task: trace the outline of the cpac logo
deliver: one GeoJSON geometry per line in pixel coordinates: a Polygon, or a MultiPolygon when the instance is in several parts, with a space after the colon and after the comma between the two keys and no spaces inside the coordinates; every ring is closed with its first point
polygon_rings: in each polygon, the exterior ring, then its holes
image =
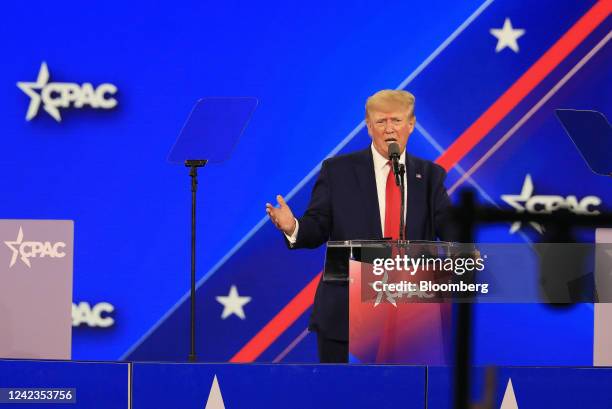
{"type": "Polygon", "coordinates": [[[13,267],[19,257],[26,266],[30,268],[31,266],[30,258],[42,258],[46,257],[55,258],[62,258],[67,255],[62,251],[67,245],[63,242],[52,243],[48,241],[43,242],[31,241],[23,241],[24,236],[22,228],[20,226],[16,241],[3,241],[10,248],[13,253],[9,266],[9,268],[13,267]]]}
{"type": "Polygon", "coordinates": [[[83,83],[81,86],[75,83],[49,82],[49,72],[46,64],[44,61],[40,68],[39,74],[36,82],[17,82],[17,87],[30,97],[30,102],[26,116],[26,120],[32,120],[37,114],[42,100],[43,107],[46,112],[58,122],[61,122],[61,118],[59,108],[67,108],[71,105],[75,108],[81,108],[87,105],[93,108],[102,109],[113,109],[117,104],[117,100],[109,95],[114,95],[117,91],[117,87],[109,83],[103,83],[96,88],[90,83],[83,83]]]}
{"type": "MultiPolygon", "coordinates": [[[[598,215],[599,211],[593,208],[599,206],[602,202],[600,198],[596,196],[586,196],[579,201],[576,196],[571,195],[564,197],[556,195],[533,195],[534,188],[531,176],[527,173],[520,195],[502,195],[501,198],[520,213],[526,212],[537,214],[548,214],[562,208],[578,214],[598,215]]],[[[511,226],[510,233],[514,233],[519,230],[521,226],[521,222],[514,222],[511,226]]],[[[531,222],[532,227],[541,234],[545,231],[540,224],[531,222]]]]}
{"type": "Polygon", "coordinates": [[[80,302],[77,304],[72,303],[72,326],[77,327],[83,324],[89,327],[97,327],[104,328],[111,327],[116,321],[109,315],[114,312],[115,307],[111,304],[107,302],[101,302],[96,304],[92,307],[88,302],[80,302]]]}

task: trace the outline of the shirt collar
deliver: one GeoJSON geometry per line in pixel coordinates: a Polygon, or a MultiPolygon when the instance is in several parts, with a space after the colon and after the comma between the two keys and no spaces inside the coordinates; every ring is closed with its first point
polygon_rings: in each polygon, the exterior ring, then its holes
{"type": "MultiPolygon", "coordinates": [[[[374,165],[375,169],[382,169],[386,166],[389,159],[383,156],[377,151],[372,142],[371,146],[371,150],[372,152],[374,165]]],[[[406,150],[405,148],[400,157],[400,163],[401,163],[405,164],[406,150]]]]}

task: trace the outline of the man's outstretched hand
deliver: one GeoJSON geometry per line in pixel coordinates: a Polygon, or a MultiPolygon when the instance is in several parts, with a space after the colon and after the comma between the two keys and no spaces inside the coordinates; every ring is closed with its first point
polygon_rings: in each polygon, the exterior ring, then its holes
{"type": "Polygon", "coordinates": [[[296,223],[295,218],[290,208],[280,194],[276,197],[279,207],[274,207],[271,203],[266,203],[266,212],[275,226],[280,230],[291,237],[296,227],[296,223]]]}

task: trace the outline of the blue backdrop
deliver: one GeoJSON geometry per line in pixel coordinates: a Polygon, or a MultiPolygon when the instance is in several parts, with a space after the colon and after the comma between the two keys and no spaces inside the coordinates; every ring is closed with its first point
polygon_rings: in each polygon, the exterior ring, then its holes
{"type": "MultiPolygon", "coordinates": [[[[597,1],[467,1],[388,2],[383,6],[361,1],[331,4],[320,1],[297,4],[282,2],[196,2],[143,4],[110,1],[79,5],[69,2],[6,3],[2,6],[0,84],[3,149],[0,154],[0,218],[75,219],[74,301],[111,302],[115,324],[108,328],[74,328],[73,359],[186,359],[188,348],[188,311],[185,302],[189,284],[189,179],[185,167],[168,164],[165,159],[194,102],[202,96],[256,96],[260,104],[229,162],[205,168],[200,174],[198,265],[199,356],[201,360],[228,361],[316,276],[322,265],[322,250],[287,252],[280,236],[265,219],[264,205],[278,194],[288,195],[290,205],[298,215],[304,210],[321,161],[328,156],[366,147],[370,140],[362,126],[365,98],[382,88],[404,88],[416,94],[417,127],[407,147],[414,154],[434,161],[561,39],[581,20],[588,26],[573,44],[561,43],[567,55],[547,65],[550,71],[533,85],[449,174],[448,185],[454,199],[460,187],[476,188],[482,201],[510,209],[500,195],[520,193],[527,175],[532,176],[534,195],[597,196],[605,209],[612,198],[609,181],[591,174],[552,113],[556,107],[597,109],[611,115],[610,85],[609,9],[601,20],[591,16],[597,1]],[[61,123],[41,108],[34,118],[25,120],[31,98],[16,86],[18,82],[35,82],[45,61],[51,82],[117,86],[114,109],[60,108],[61,123]],[[503,28],[505,21],[525,33],[515,38],[517,49],[503,47],[490,30],[503,28]],[[222,318],[224,307],[217,297],[230,295],[233,286],[242,300],[243,319],[237,312],[222,318]],[[461,173],[477,165],[468,182],[458,183],[461,173]]],[[[592,359],[593,308],[585,304],[560,310],[538,305],[485,305],[476,309],[476,358],[479,363],[591,365],[592,359]]],[[[308,310],[276,337],[258,360],[316,361],[314,337],[304,334],[308,310]]],[[[513,234],[505,224],[481,231],[481,239],[489,241],[536,240],[539,234],[528,225],[513,234]]]]}

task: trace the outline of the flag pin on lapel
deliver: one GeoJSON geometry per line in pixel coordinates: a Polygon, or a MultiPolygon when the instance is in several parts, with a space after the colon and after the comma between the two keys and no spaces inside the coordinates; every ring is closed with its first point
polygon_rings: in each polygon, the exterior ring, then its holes
{"type": "Polygon", "coordinates": [[[416,178],[418,179],[422,179],[422,175],[420,173],[416,173],[416,178]]]}

